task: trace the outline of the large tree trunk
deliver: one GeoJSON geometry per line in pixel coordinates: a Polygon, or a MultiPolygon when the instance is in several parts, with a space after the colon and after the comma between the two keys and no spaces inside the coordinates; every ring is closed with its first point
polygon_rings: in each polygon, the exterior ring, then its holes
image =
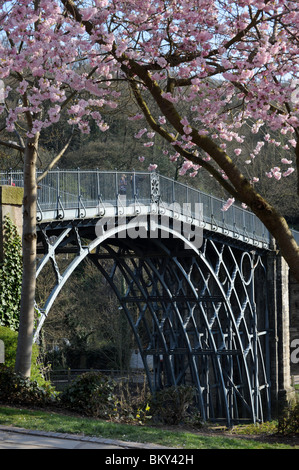
{"type": "Polygon", "coordinates": [[[23,212],[23,235],[22,239],[23,261],[23,274],[21,299],[20,322],[16,359],[15,370],[25,377],[30,377],[34,322],[35,293],[36,279],[36,204],[37,196],[36,173],[36,162],[38,135],[34,138],[28,139],[26,146],[24,157],[24,189],[23,212]]]}

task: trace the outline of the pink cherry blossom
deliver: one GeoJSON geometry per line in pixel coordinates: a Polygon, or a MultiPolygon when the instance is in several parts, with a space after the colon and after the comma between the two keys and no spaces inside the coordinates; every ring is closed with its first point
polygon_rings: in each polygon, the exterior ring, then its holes
{"type": "Polygon", "coordinates": [[[153,171],[157,169],[157,164],[150,164],[148,167],[148,171],[153,171]]]}
{"type": "Polygon", "coordinates": [[[179,98],[174,96],[170,93],[168,92],[164,92],[163,94],[162,92],[162,97],[167,100],[173,103],[177,103],[179,100],[179,98]]]}
{"type": "Polygon", "coordinates": [[[137,113],[137,114],[133,116],[129,116],[128,118],[130,121],[134,121],[139,120],[144,118],[144,115],[140,113],[137,113]]]}
{"type": "Polygon", "coordinates": [[[148,138],[151,139],[155,136],[155,132],[148,132],[147,135],[148,138]]]}
{"type": "Polygon", "coordinates": [[[287,168],[289,169],[283,173],[283,177],[286,177],[293,173],[295,170],[293,167],[289,167],[291,168],[287,168]]]}
{"type": "Polygon", "coordinates": [[[223,206],[222,205],[221,211],[225,211],[224,212],[226,211],[234,204],[235,200],[234,198],[229,198],[223,206]]]}
{"type": "Polygon", "coordinates": [[[140,129],[138,133],[133,136],[137,139],[141,138],[144,133],[147,132],[147,128],[142,128],[144,129],[140,129]]]}
{"type": "Polygon", "coordinates": [[[82,18],[85,22],[86,21],[90,20],[93,16],[97,14],[98,9],[93,7],[89,7],[87,8],[81,9],[80,14],[81,12],[82,18]]]}

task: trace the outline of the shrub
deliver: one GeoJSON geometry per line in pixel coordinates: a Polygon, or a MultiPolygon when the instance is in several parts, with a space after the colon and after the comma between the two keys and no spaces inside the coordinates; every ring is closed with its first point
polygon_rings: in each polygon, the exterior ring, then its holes
{"type": "Polygon", "coordinates": [[[168,387],[156,393],[151,402],[150,408],[154,417],[165,424],[174,425],[185,422],[189,416],[189,411],[194,399],[195,392],[193,387],[184,385],[174,386],[168,387]]]}
{"type": "Polygon", "coordinates": [[[76,412],[82,413],[88,416],[106,418],[112,415],[114,411],[116,399],[114,393],[114,384],[108,377],[98,372],[87,372],[76,378],[61,394],[60,399],[62,406],[76,412]]]}
{"type": "MultiPolygon", "coordinates": [[[[7,327],[0,326],[0,339],[4,342],[5,350],[5,366],[14,369],[16,356],[18,333],[16,331],[12,331],[7,327]]],[[[39,353],[39,349],[37,344],[33,344],[32,353],[31,378],[31,380],[35,380],[40,386],[47,386],[49,385],[44,378],[42,371],[42,365],[38,362],[39,353]]]]}
{"type": "Polygon", "coordinates": [[[286,435],[290,435],[299,434],[299,400],[287,406],[278,421],[278,428],[277,430],[279,434],[286,435]]]}
{"type": "Polygon", "coordinates": [[[36,381],[24,377],[17,373],[11,368],[0,364],[0,400],[2,403],[9,404],[43,406],[54,402],[55,398],[54,389],[46,383],[44,386],[39,386],[36,381]]]}

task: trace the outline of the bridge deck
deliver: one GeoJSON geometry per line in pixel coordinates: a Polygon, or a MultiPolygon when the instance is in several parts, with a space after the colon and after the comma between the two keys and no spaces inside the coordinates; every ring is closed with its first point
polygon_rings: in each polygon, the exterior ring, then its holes
{"type": "MultiPolygon", "coordinates": [[[[38,213],[38,222],[45,222],[61,220],[89,219],[107,217],[122,217],[151,216],[160,215],[198,226],[207,231],[221,235],[235,241],[248,244],[263,249],[270,249],[271,243],[271,237],[268,231],[259,219],[251,212],[235,204],[226,211],[222,211],[224,200],[217,198],[161,175],[147,172],[125,172],[125,185],[122,180],[124,173],[115,171],[81,170],[53,170],[48,173],[39,186],[37,207],[38,213]]],[[[23,186],[23,173],[19,171],[0,172],[0,185],[10,185],[23,186]]],[[[295,238],[299,240],[299,233],[294,231],[295,238]]]]}

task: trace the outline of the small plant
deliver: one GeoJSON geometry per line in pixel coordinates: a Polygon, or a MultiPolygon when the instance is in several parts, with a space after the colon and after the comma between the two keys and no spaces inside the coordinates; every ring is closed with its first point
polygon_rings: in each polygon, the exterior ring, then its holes
{"type": "Polygon", "coordinates": [[[126,380],[122,381],[118,381],[115,391],[118,398],[115,404],[115,411],[114,420],[123,423],[132,423],[142,425],[148,423],[151,419],[151,409],[149,404],[150,400],[150,395],[145,376],[144,381],[139,383],[130,383],[126,380]]]}
{"type": "Polygon", "coordinates": [[[140,424],[144,424],[152,418],[152,417],[150,414],[150,407],[148,403],[143,407],[141,407],[137,409],[137,412],[135,418],[139,425],[140,424]]]}
{"type": "Polygon", "coordinates": [[[87,372],[78,377],[62,392],[60,399],[62,406],[69,409],[83,414],[87,416],[106,418],[109,418],[114,412],[116,398],[114,394],[114,384],[108,377],[98,372],[87,372]]]}
{"type": "Polygon", "coordinates": [[[42,406],[54,403],[55,399],[55,393],[53,387],[46,383],[41,387],[35,380],[31,380],[16,373],[12,368],[0,365],[0,401],[6,404],[10,404],[42,406]]]}
{"type": "Polygon", "coordinates": [[[299,435],[299,401],[289,404],[285,409],[278,421],[278,425],[277,430],[278,433],[284,435],[299,435]]]}
{"type": "Polygon", "coordinates": [[[152,400],[151,407],[154,417],[165,424],[174,425],[185,422],[190,416],[189,411],[194,399],[195,392],[193,387],[184,385],[172,386],[164,389],[156,393],[154,398],[152,400]]]}

